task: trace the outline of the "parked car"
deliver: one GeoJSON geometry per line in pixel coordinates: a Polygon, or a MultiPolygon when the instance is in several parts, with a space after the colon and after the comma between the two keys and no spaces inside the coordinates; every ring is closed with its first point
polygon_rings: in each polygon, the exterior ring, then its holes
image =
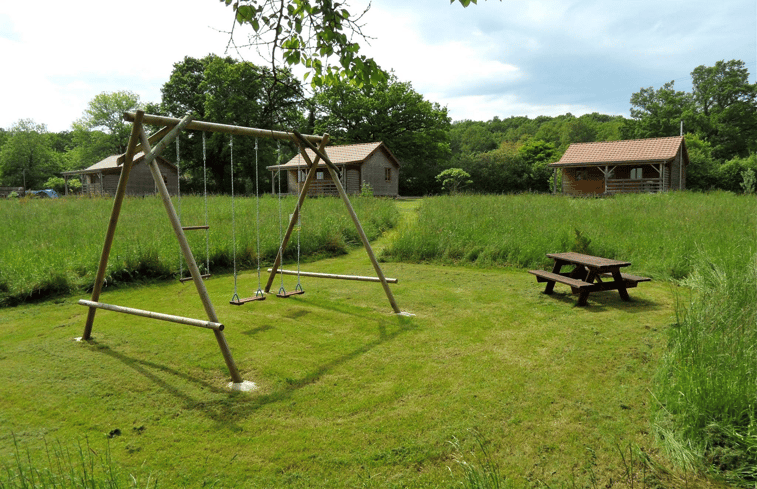
{"type": "Polygon", "coordinates": [[[42,190],[33,190],[28,193],[31,193],[33,197],[43,198],[59,198],[59,196],[55,190],[51,189],[46,189],[42,190]]]}

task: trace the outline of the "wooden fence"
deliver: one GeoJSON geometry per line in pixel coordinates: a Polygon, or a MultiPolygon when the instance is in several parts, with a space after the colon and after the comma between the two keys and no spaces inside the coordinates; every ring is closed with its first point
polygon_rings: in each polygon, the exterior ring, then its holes
{"type": "Polygon", "coordinates": [[[648,178],[646,179],[608,179],[606,184],[605,193],[611,194],[618,193],[655,193],[664,191],[663,184],[663,180],[660,178],[648,178]]]}

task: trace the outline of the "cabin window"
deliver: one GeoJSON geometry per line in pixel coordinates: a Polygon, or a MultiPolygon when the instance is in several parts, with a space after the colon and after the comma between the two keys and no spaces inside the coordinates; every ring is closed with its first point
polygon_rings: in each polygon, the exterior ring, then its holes
{"type": "Polygon", "coordinates": [[[385,168],[385,181],[387,182],[391,182],[392,178],[392,173],[391,168],[385,168]]]}
{"type": "Polygon", "coordinates": [[[588,178],[588,170],[582,169],[584,170],[577,170],[576,173],[576,180],[587,180],[588,178]]]}
{"type": "Polygon", "coordinates": [[[324,173],[322,170],[318,170],[317,172],[316,179],[319,180],[323,180],[324,178],[324,173]]]}
{"type": "Polygon", "coordinates": [[[306,179],[306,172],[303,170],[297,172],[297,181],[300,182],[304,182],[306,179]]]}
{"type": "Polygon", "coordinates": [[[642,179],[642,169],[643,168],[640,167],[636,168],[632,168],[630,178],[633,179],[642,179]]]}

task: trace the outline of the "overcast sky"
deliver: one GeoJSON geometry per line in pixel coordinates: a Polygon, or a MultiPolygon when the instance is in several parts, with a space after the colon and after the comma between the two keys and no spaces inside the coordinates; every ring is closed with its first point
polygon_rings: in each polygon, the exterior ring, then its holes
{"type": "MultiPolygon", "coordinates": [[[[482,0],[466,9],[447,0],[375,0],[365,19],[365,33],[375,39],[363,49],[385,69],[393,69],[400,81],[408,81],[427,99],[447,107],[453,120],[487,120],[497,117],[598,113],[629,115],[631,94],[644,87],[658,87],[674,79],[677,90],[691,90],[690,72],[699,65],[711,66],[718,60],[743,59],[754,83],[757,64],[757,0],[610,0],[578,1],[482,0]]],[[[139,0],[119,1],[52,0],[6,1],[0,5],[0,101],[0,126],[7,129],[18,120],[29,118],[55,132],[69,129],[93,97],[101,93],[127,89],[138,94],[143,102],[160,102],[160,87],[167,81],[173,65],[185,56],[202,57],[210,53],[237,55],[226,51],[233,10],[216,0],[139,0]]],[[[360,10],[367,0],[352,0],[353,12],[360,10]]],[[[241,52],[247,60],[262,63],[252,52],[241,52]]]]}

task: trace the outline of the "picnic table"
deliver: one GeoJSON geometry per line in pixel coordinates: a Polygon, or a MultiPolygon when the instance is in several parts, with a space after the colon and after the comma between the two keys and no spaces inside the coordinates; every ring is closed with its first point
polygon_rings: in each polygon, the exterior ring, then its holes
{"type": "Polygon", "coordinates": [[[648,278],[622,273],[621,268],[630,266],[632,262],[609,259],[572,252],[564,253],[550,253],[546,255],[555,261],[552,272],[541,270],[529,270],[529,273],[536,275],[538,283],[546,282],[545,294],[552,294],[555,283],[559,282],[570,286],[574,294],[579,294],[578,306],[586,306],[590,292],[618,290],[620,297],[625,301],[631,300],[626,289],[636,287],[639,282],[652,281],[648,278]],[[563,266],[575,266],[571,271],[562,272],[563,266]]]}

